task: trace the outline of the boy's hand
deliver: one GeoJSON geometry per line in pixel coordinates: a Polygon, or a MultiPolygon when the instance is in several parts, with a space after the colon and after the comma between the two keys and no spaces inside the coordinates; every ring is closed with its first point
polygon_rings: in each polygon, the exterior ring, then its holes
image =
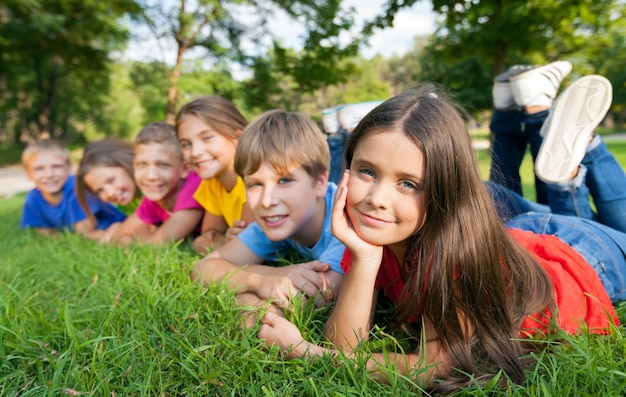
{"type": "Polygon", "coordinates": [[[308,297],[315,297],[317,306],[321,306],[327,303],[325,297],[332,294],[331,289],[334,285],[328,285],[327,276],[326,272],[330,270],[329,264],[318,261],[295,264],[272,269],[272,274],[263,276],[260,282],[256,292],[261,298],[268,299],[272,299],[274,303],[280,307],[287,307],[291,299],[301,293],[308,297]]]}
{"type": "Polygon", "coordinates": [[[225,237],[225,242],[227,242],[233,239],[234,238],[246,228],[247,224],[247,222],[243,220],[237,220],[235,221],[234,221],[232,226],[227,230],[225,237]]]}
{"type": "Polygon", "coordinates": [[[369,258],[373,259],[378,258],[378,262],[382,257],[382,247],[371,244],[362,239],[356,231],[350,219],[346,208],[348,192],[348,183],[351,177],[350,171],[346,170],[343,175],[334,198],[334,203],[331,216],[331,228],[332,234],[346,246],[352,253],[354,258],[358,257],[363,258],[369,258]]]}

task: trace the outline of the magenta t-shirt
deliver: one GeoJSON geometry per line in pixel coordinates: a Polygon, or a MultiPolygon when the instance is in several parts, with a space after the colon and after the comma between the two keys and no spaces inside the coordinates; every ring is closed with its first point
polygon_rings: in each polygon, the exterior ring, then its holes
{"type": "MultiPolygon", "coordinates": [[[[190,171],[184,182],[182,187],[178,193],[173,212],[189,209],[199,209],[204,211],[202,206],[195,200],[193,196],[199,185],[202,180],[195,172],[190,171]]],[[[144,197],[135,211],[137,215],[144,223],[153,224],[161,224],[167,220],[172,215],[156,202],[151,201],[144,197]]]]}

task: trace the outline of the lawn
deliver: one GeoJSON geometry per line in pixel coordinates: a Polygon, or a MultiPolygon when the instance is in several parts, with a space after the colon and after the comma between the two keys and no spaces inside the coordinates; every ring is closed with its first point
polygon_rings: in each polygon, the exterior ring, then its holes
{"type": "MultiPolygon", "coordinates": [[[[0,201],[0,395],[5,396],[267,396],[396,396],[420,393],[419,384],[390,373],[390,384],[377,384],[358,363],[367,358],[368,351],[399,348],[405,345],[379,329],[355,360],[324,358],[310,362],[302,360],[284,361],[276,350],[265,349],[253,330],[240,330],[238,326],[239,309],[233,304],[233,293],[220,284],[205,288],[189,282],[188,271],[198,257],[186,244],[170,247],[133,246],[120,248],[97,244],[72,235],[64,235],[56,239],[44,238],[18,229],[23,195],[0,201]]],[[[537,356],[537,363],[529,369],[527,383],[495,390],[471,388],[460,391],[462,395],[571,396],[626,395],[626,331],[622,325],[609,336],[582,335],[574,337],[559,334],[549,340],[550,351],[537,356]]],[[[311,340],[320,341],[322,324],[329,311],[304,305],[292,318],[311,340]]],[[[622,165],[626,154],[626,144],[612,145],[611,149],[620,154],[622,165]]],[[[622,322],[626,321],[626,303],[617,307],[622,322]]],[[[486,153],[479,153],[483,170],[489,169],[486,153]]]]}

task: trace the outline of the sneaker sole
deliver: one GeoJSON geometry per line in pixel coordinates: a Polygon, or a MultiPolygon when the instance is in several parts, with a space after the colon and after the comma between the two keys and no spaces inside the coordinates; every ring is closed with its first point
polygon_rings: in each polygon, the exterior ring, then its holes
{"type": "Polygon", "coordinates": [[[544,135],[544,140],[538,153],[535,165],[535,173],[542,181],[550,183],[556,183],[569,180],[584,157],[589,141],[594,129],[603,119],[611,105],[612,97],[612,86],[606,78],[598,75],[590,75],[581,78],[576,81],[561,94],[551,111],[548,128],[544,135]]]}

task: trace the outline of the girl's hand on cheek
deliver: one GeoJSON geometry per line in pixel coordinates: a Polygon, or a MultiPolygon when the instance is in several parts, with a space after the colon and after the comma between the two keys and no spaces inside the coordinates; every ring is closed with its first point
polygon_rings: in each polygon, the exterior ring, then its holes
{"type": "Polygon", "coordinates": [[[346,206],[348,194],[348,184],[350,177],[350,171],[346,170],[343,175],[335,195],[331,221],[331,230],[334,236],[338,239],[352,252],[354,256],[361,256],[366,257],[373,256],[380,257],[382,254],[382,247],[373,245],[365,241],[359,236],[349,218],[346,206]]]}

